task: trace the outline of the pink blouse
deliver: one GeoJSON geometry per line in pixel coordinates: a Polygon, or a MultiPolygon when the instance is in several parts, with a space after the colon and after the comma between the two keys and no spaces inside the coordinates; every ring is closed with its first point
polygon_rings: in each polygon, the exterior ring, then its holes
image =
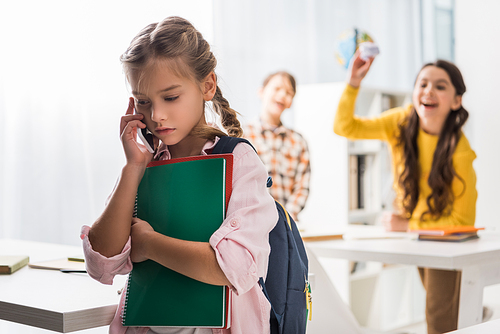
{"type": "MultiPolygon", "coordinates": [[[[232,300],[231,328],[226,330],[220,329],[212,329],[213,334],[270,333],[270,306],[258,283],[258,278],[266,276],[270,250],[268,235],[277,222],[278,216],[274,201],[266,189],[267,171],[254,150],[246,144],[238,144],[234,150],[232,194],[228,205],[226,218],[218,230],[214,232],[209,241],[215,252],[219,265],[230,282],[233,295],[232,300]]],[[[88,238],[89,226],[82,226],[83,247],[88,274],[103,284],[112,284],[114,276],[128,274],[132,269],[130,254],[131,245],[130,238],[120,254],[109,258],[105,257],[93,250],[88,238]]],[[[113,334],[147,333],[148,328],[138,327],[125,327],[121,325],[121,311],[123,306],[125,293],[122,293],[118,309],[108,331],[113,334]]],[[[208,141],[203,148],[202,155],[210,153],[216,143],[208,141]]],[[[163,159],[170,159],[170,154],[165,146],[160,153],[163,159]]]]}

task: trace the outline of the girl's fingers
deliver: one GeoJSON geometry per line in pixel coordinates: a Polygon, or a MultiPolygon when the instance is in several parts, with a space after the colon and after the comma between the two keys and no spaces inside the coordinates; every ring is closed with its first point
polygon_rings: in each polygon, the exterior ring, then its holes
{"type": "Polygon", "coordinates": [[[121,135],[132,133],[134,136],[136,133],[136,128],[145,128],[146,126],[144,123],[139,120],[131,120],[125,122],[123,127],[121,130],[121,135]]]}
{"type": "Polygon", "coordinates": [[[124,116],[122,116],[120,124],[120,133],[122,133],[124,128],[127,124],[129,122],[133,120],[139,120],[143,118],[143,114],[134,114],[135,106],[134,98],[130,96],[129,100],[128,106],[126,112],[124,116]]]}
{"type": "Polygon", "coordinates": [[[132,220],[132,225],[133,225],[137,223],[144,222],[144,220],[139,219],[141,218],[133,217],[132,220]]]}
{"type": "Polygon", "coordinates": [[[128,109],[127,107],[126,115],[130,115],[134,113],[135,103],[134,104],[134,99],[135,98],[131,97],[129,99],[128,109]]]}
{"type": "Polygon", "coordinates": [[[372,63],[374,59],[375,58],[371,57],[369,58],[364,62],[366,63],[362,65],[364,66],[362,66],[365,71],[369,71],[368,70],[371,66],[372,63]]]}
{"type": "Polygon", "coordinates": [[[140,120],[144,119],[142,114],[127,114],[121,117],[120,126],[120,134],[123,133],[124,129],[129,123],[133,122],[134,127],[144,128],[147,126],[140,120]]]}
{"type": "MultiPolygon", "coordinates": [[[[121,121],[125,123],[128,123],[134,121],[139,121],[139,122],[144,124],[144,128],[145,126],[145,125],[141,120],[143,119],[143,115],[141,114],[135,114],[133,115],[126,115],[121,117],[121,121]]],[[[143,126],[140,127],[143,128],[143,126]]]]}

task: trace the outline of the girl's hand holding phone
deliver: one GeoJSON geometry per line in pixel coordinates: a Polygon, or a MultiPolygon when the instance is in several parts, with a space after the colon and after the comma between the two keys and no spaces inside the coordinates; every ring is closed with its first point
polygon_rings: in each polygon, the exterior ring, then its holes
{"type": "Polygon", "coordinates": [[[357,50],[351,61],[349,65],[348,72],[347,80],[350,85],[356,88],[360,86],[361,82],[366,75],[369,70],[374,59],[374,57],[370,57],[366,60],[362,60],[360,50],[357,50]]]}
{"type": "Polygon", "coordinates": [[[141,120],[145,117],[141,114],[134,114],[135,105],[134,104],[134,99],[130,96],[128,107],[125,115],[121,117],[120,130],[121,138],[127,160],[127,164],[137,165],[145,168],[145,167],[151,160],[153,156],[143,144],[137,142],[137,128],[142,129],[146,128],[146,126],[141,120]]]}

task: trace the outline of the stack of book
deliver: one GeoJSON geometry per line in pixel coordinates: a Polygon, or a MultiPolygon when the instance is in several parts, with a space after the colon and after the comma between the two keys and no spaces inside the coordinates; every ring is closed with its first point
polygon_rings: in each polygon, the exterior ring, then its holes
{"type": "Polygon", "coordinates": [[[349,166],[349,209],[352,210],[360,209],[364,209],[366,205],[365,200],[366,192],[365,185],[366,183],[365,178],[366,166],[367,164],[366,159],[366,155],[350,155],[349,166]]]}
{"type": "Polygon", "coordinates": [[[452,226],[448,227],[433,228],[413,230],[410,232],[415,232],[419,235],[418,239],[420,240],[439,241],[460,242],[479,238],[477,231],[485,229],[472,226],[452,226]]]}

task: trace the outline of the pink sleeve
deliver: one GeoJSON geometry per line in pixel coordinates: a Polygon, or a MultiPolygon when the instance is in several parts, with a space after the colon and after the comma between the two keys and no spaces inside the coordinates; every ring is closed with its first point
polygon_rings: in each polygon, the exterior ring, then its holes
{"type": "Polygon", "coordinates": [[[112,285],[114,276],[128,274],[132,269],[132,264],[130,257],[131,242],[130,237],[120,254],[108,258],[93,250],[88,238],[88,235],[90,228],[89,226],[83,226],[81,232],[81,236],[87,272],[94,279],[104,284],[112,285]]]}
{"type": "Polygon", "coordinates": [[[250,290],[256,283],[260,277],[265,277],[267,273],[268,259],[270,251],[268,235],[277,222],[278,216],[274,200],[269,194],[266,185],[268,174],[260,159],[252,148],[245,144],[238,144],[234,150],[233,175],[233,188],[228,207],[226,218],[221,226],[210,238],[210,243],[215,251],[218,263],[232,285],[233,290],[240,295],[250,290]]]}

